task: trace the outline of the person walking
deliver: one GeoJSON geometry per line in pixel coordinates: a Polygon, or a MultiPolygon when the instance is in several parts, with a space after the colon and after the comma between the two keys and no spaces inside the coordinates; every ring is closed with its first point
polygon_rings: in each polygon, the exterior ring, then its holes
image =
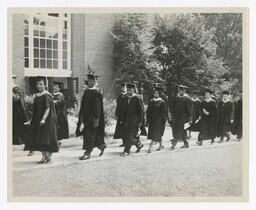
{"type": "Polygon", "coordinates": [[[217,106],[216,102],[212,97],[213,91],[209,89],[206,89],[205,92],[205,98],[203,102],[202,101],[200,116],[199,118],[200,122],[200,126],[199,131],[198,140],[196,143],[200,146],[202,145],[203,141],[204,140],[211,139],[211,144],[213,144],[216,133],[215,129],[216,125],[216,120],[217,106]]]}
{"type": "Polygon", "coordinates": [[[199,92],[197,91],[193,91],[192,102],[193,109],[191,110],[193,110],[192,115],[193,116],[192,119],[192,123],[190,128],[189,129],[189,135],[188,137],[190,140],[191,136],[191,132],[199,132],[200,124],[199,119],[201,112],[202,101],[199,98],[199,92]]]}
{"type": "Polygon", "coordinates": [[[121,92],[118,97],[116,101],[116,106],[115,115],[116,121],[117,119],[116,126],[114,135],[114,139],[122,139],[122,145],[121,143],[120,147],[124,147],[124,131],[123,124],[124,106],[125,98],[127,94],[126,85],[126,83],[122,83],[121,86],[121,92]]]}
{"type": "Polygon", "coordinates": [[[219,103],[218,109],[219,108],[218,127],[218,137],[220,137],[219,143],[221,143],[224,141],[224,137],[227,137],[226,141],[228,142],[230,139],[230,135],[232,128],[234,113],[233,105],[229,98],[229,92],[226,90],[222,92],[222,99],[219,103]]]}
{"type": "Polygon", "coordinates": [[[189,87],[182,85],[178,85],[178,93],[176,97],[172,100],[172,104],[170,104],[170,108],[171,112],[170,115],[171,127],[172,125],[173,138],[172,143],[171,150],[174,150],[176,145],[180,139],[181,140],[182,140],[184,144],[181,148],[188,148],[189,146],[187,139],[187,130],[190,126],[192,122],[192,101],[188,95],[187,95],[186,91],[189,87]]]}
{"type": "Polygon", "coordinates": [[[78,159],[85,160],[90,159],[92,150],[96,147],[101,151],[99,155],[102,156],[106,147],[104,140],[105,125],[104,122],[103,99],[101,92],[96,88],[96,84],[97,76],[92,72],[87,73],[88,81],[88,88],[84,92],[81,104],[80,112],[79,114],[81,123],[80,126],[80,132],[83,132],[83,150],[85,150],[84,154],[78,159]]]}
{"type": "Polygon", "coordinates": [[[153,146],[156,142],[159,143],[159,147],[158,147],[157,151],[159,151],[163,148],[162,141],[162,137],[164,133],[166,121],[167,121],[167,111],[166,102],[161,98],[161,94],[163,90],[160,86],[158,86],[154,88],[154,98],[150,100],[149,104],[147,109],[146,116],[148,127],[148,137],[151,141],[148,151],[148,153],[151,153],[152,151],[153,146]]]}
{"type": "Polygon", "coordinates": [[[135,145],[137,149],[136,152],[140,152],[140,151],[143,146],[143,145],[136,136],[139,136],[138,131],[139,131],[143,121],[143,109],[142,105],[138,96],[135,92],[135,88],[136,88],[135,84],[131,83],[127,84],[127,96],[125,97],[124,108],[124,117],[123,121],[124,125],[124,143],[125,145],[124,150],[121,156],[127,156],[130,154],[130,150],[132,145],[135,145]]]}
{"type": "Polygon", "coordinates": [[[56,82],[55,82],[53,86],[53,92],[52,97],[53,95],[53,100],[57,117],[57,134],[58,140],[67,139],[69,138],[69,128],[67,116],[67,112],[65,104],[65,100],[64,96],[60,91],[60,84],[56,82]]]}
{"type": "Polygon", "coordinates": [[[235,103],[234,108],[234,117],[233,134],[236,135],[238,136],[236,137],[238,141],[240,141],[242,137],[242,107],[243,102],[242,101],[242,91],[239,91],[239,94],[235,103]]]}
{"type": "Polygon", "coordinates": [[[13,139],[12,144],[15,145],[19,145],[24,144],[27,140],[28,136],[27,129],[25,124],[28,120],[27,115],[26,105],[23,97],[22,96],[21,90],[18,86],[14,86],[12,91],[13,93],[13,98],[12,96],[13,102],[12,100],[13,106],[13,121],[12,119],[13,127],[13,139]]]}
{"type": "Polygon", "coordinates": [[[50,162],[51,160],[52,153],[55,153],[59,151],[59,146],[57,136],[57,123],[56,114],[54,106],[53,99],[50,93],[46,89],[46,80],[42,77],[37,77],[37,88],[38,92],[35,97],[34,100],[32,118],[30,122],[30,138],[28,142],[25,146],[25,150],[34,151],[42,151],[42,158],[38,163],[42,164],[50,162]]]}

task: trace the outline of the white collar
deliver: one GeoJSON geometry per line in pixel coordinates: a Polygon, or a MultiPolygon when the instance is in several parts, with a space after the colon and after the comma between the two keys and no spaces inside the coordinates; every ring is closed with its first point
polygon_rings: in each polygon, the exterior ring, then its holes
{"type": "Polygon", "coordinates": [[[156,98],[158,99],[153,98],[153,101],[162,101],[162,98],[160,97],[156,98]]]}
{"type": "Polygon", "coordinates": [[[46,89],[45,91],[37,93],[36,92],[36,96],[40,97],[41,96],[45,94],[49,94],[50,96],[50,94],[46,89]]]}
{"type": "Polygon", "coordinates": [[[211,98],[207,99],[205,99],[206,102],[215,101],[211,98]]]}
{"type": "Polygon", "coordinates": [[[93,90],[97,90],[97,87],[93,86],[94,87],[88,88],[86,89],[93,90]]]}
{"type": "Polygon", "coordinates": [[[230,101],[230,99],[223,100],[222,98],[223,103],[226,103],[230,101]]]}
{"type": "Polygon", "coordinates": [[[60,92],[55,92],[57,93],[53,93],[53,95],[60,95],[61,94],[62,96],[62,93],[60,92]]]}

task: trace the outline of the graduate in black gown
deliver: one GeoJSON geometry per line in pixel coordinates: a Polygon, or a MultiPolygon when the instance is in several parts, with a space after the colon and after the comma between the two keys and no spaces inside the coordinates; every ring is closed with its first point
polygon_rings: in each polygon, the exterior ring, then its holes
{"type": "Polygon", "coordinates": [[[209,139],[211,140],[211,144],[214,143],[214,140],[216,133],[215,129],[216,125],[216,120],[217,106],[216,102],[212,97],[213,90],[207,89],[205,91],[205,98],[203,102],[202,101],[200,116],[200,122],[199,120],[200,126],[199,131],[198,140],[196,143],[201,146],[203,142],[203,140],[207,140],[209,139]]]}
{"type": "Polygon", "coordinates": [[[116,121],[117,119],[116,126],[114,135],[114,139],[122,139],[122,144],[119,146],[123,147],[124,145],[124,132],[123,123],[124,107],[125,97],[127,93],[126,88],[126,83],[122,83],[121,86],[121,92],[116,101],[116,106],[115,115],[116,121]]]}
{"type": "Polygon", "coordinates": [[[25,124],[28,120],[27,118],[27,114],[25,102],[22,96],[21,89],[17,86],[16,85],[13,89],[13,121],[12,119],[13,127],[13,145],[19,145],[23,144],[27,141],[28,135],[27,129],[25,124]]]}
{"type": "Polygon", "coordinates": [[[218,126],[218,137],[220,137],[219,143],[221,143],[224,141],[224,137],[227,137],[226,141],[229,141],[230,139],[230,135],[232,128],[234,113],[234,108],[232,103],[229,98],[229,92],[227,91],[223,91],[222,94],[222,99],[219,103],[218,110],[219,108],[218,126]]]}
{"type": "Polygon", "coordinates": [[[67,139],[69,138],[69,128],[67,116],[67,112],[65,104],[65,100],[64,96],[60,91],[60,87],[59,83],[55,82],[53,86],[53,92],[52,97],[53,95],[53,100],[57,117],[57,134],[58,140],[67,139]]]}
{"type": "Polygon", "coordinates": [[[83,98],[81,104],[80,112],[79,114],[81,123],[80,127],[80,131],[83,132],[83,150],[85,150],[84,155],[78,159],[83,160],[89,159],[94,148],[96,147],[101,150],[100,155],[103,155],[104,151],[106,147],[104,140],[105,125],[104,122],[103,97],[102,94],[96,86],[96,82],[97,76],[92,72],[87,73],[88,81],[88,88],[84,92],[83,98]]]}
{"type": "Polygon", "coordinates": [[[237,135],[237,140],[240,141],[242,137],[242,90],[241,92],[240,90],[239,95],[236,101],[235,100],[234,109],[234,117],[233,130],[233,134],[236,135],[237,135]]]}
{"type": "Polygon", "coordinates": [[[178,92],[177,96],[172,99],[174,100],[171,100],[170,109],[171,113],[170,114],[170,118],[172,129],[174,140],[173,138],[172,143],[171,150],[174,150],[176,145],[180,139],[181,140],[182,140],[184,144],[181,148],[188,148],[189,146],[187,139],[187,129],[191,126],[188,126],[192,124],[192,102],[191,98],[187,95],[186,91],[188,87],[187,87],[183,85],[179,85],[178,88],[178,92]]]}
{"type": "Polygon", "coordinates": [[[192,101],[192,105],[193,109],[192,114],[193,118],[191,119],[193,120],[190,128],[189,129],[189,137],[187,138],[191,138],[191,132],[199,132],[200,124],[199,118],[201,114],[201,110],[202,102],[199,98],[199,92],[197,91],[193,91],[192,101]]]}
{"type": "Polygon", "coordinates": [[[130,154],[130,150],[132,145],[135,145],[137,149],[136,152],[140,152],[140,151],[143,146],[137,137],[139,135],[138,132],[139,131],[143,121],[143,107],[139,97],[138,96],[135,92],[135,88],[136,88],[135,84],[129,83],[131,84],[127,84],[127,97],[126,95],[125,100],[124,107],[125,105],[124,112],[124,116],[123,120],[124,126],[124,141],[125,147],[123,152],[120,156],[126,156],[130,154]]]}
{"type": "Polygon", "coordinates": [[[151,141],[148,151],[149,154],[150,152],[151,154],[154,143],[157,142],[159,143],[159,147],[158,147],[157,151],[159,151],[163,148],[162,141],[162,137],[164,133],[166,121],[167,121],[167,108],[166,103],[161,97],[161,92],[164,90],[159,86],[158,86],[154,88],[154,98],[150,100],[147,110],[146,117],[148,125],[148,137],[151,141]]]}
{"type": "Polygon", "coordinates": [[[52,153],[59,151],[59,146],[57,136],[57,122],[55,109],[52,97],[50,93],[46,89],[46,82],[44,78],[40,77],[37,80],[37,88],[38,92],[34,98],[33,111],[32,118],[30,122],[30,137],[29,142],[25,146],[25,150],[34,151],[42,151],[42,160],[38,163],[47,163],[51,161],[52,153]]]}

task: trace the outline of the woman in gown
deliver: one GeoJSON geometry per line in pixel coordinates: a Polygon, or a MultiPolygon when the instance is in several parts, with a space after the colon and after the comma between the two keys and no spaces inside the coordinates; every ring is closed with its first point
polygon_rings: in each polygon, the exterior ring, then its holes
{"type": "Polygon", "coordinates": [[[38,163],[47,163],[51,161],[51,156],[53,152],[58,152],[59,148],[57,136],[56,115],[52,97],[50,93],[46,89],[46,84],[45,79],[41,77],[37,79],[37,88],[38,92],[34,98],[33,111],[32,118],[30,122],[30,127],[31,131],[29,143],[26,145],[25,150],[39,151],[42,152],[42,159],[38,163]]]}
{"type": "Polygon", "coordinates": [[[154,94],[154,98],[150,100],[146,114],[148,126],[148,137],[151,141],[148,151],[150,154],[152,151],[152,149],[155,142],[158,142],[159,144],[157,151],[159,151],[163,148],[162,143],[162,137],[164,133],[166,121],[167,119],[167,109],[165,101],[160,97],[162,89],[161,87],[155,87],[154,94]]]}

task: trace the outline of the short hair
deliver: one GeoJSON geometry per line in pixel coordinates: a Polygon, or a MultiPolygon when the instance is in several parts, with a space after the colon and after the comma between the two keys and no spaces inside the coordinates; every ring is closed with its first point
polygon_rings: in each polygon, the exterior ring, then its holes
{"type": "Polygon", "coordinates": [[[43,81],[43,82],[46,86],[46,78],[44,77],[37,77],[36,80],[37,83],[43,81]]]}

